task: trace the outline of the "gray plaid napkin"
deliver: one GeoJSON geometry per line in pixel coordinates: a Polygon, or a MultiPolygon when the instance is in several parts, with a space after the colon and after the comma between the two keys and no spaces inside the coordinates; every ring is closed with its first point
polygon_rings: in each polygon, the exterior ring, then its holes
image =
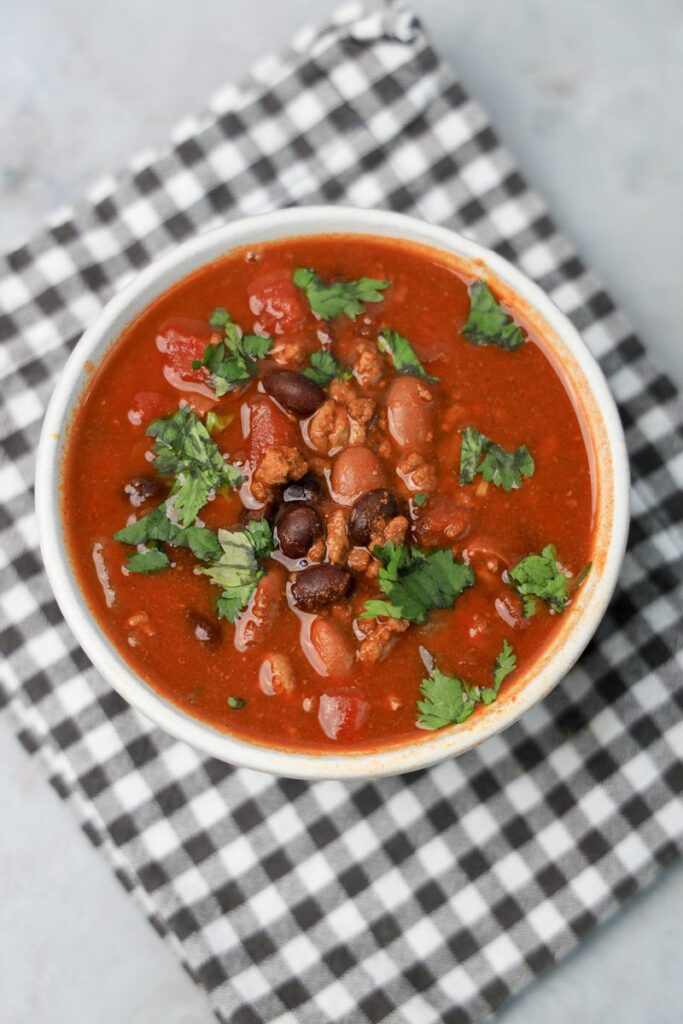
{"type": "Polygon", "coordinates": [[[72,804],[86,832],[212,1000],[218,1019],[235,1024],[387,1021],[396,1024],[476,1022],[564,954],[679,853],[683,844],[683,683],[681,678],[683,410],[673,385],[653,368],[620,314],[554,227],[538,197],[529,191],[483,113],[436,57],[414,16],[394,6],[346,12],[326,29],[301,33],[284,58],[263,62],[244,86],[226,90],[156,158],[103,185],[78,210],[62,212],[45,231],[0,263],[0,430],[4,452],[0,475],[2,651],[0,694],[26,747],[41,756],[59,793],[72,804]],[[456,227],[511,259],[546,289],[582,332],[608,377],[625,424],[633,471],[633,526],[620,588],[593,643],[576,669],[545,702],[508,731],[469,754],[418,774],[371,783],[309,785],[230,768],[162,734],[124,704],[90,666],[60,617],[38,554],[32,496],[35,453],[43,410],[70,348],[115,289],[153,258],[191,235],[231,217],[285,205],[323,201],[389,207],[456,227]]]}

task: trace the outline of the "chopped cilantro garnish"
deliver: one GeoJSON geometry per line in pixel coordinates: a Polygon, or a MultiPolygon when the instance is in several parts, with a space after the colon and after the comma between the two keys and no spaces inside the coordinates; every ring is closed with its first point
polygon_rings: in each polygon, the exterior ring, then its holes
{"type": "Polygon", "coordinates": [[[424,492],[419,492],[413,496],[413,502],[416,506],[420,507],[424,505],[428,498],[428,495],[424,492]]]}
{"type": "Polygon", "coordinates": [[[234,388],[247,382],[256,372],[255,361],[267,355],[273,343],[270,338],[252,334],[244,334],[234,322],[228,311],[221,307],[217,307],[209,319],[209,323],[217,330],[222,330],[224,337],[215,344],[208,344],[201,360],[195,360],[192,364],[193,369],[208,368],[210,376],[209,381],[218,398],[234,388]]]}
{"type": "Polygon", "coordinates": [[[205,426],[189,407],[185,406],[169,417],[153,421],[147,429],[147,434],[155,438],[155,467],[162,476],[175,476],[170,495],[181,526],[188,527],[193,523],[199,511],[206,503],[211,493],[225,487],[239,488],[243,478],[233,466],[226,462],[205,426]]]}
{"type": "Polygon", "coordinates": [[[266,519],[255,521],[249,522],[243,530],[231,531],[220,529],[218,533],[218,540],[223,552],[213,565],[201,567],[199,571],[209,577],[213,583],[222,588],[222,593],[217,602],[218,615],[233,623],[239,614],[248,604],[260,580],[265,574],[259,562],[260,558],[267,557],[272,552],[273,542],[272,531],[266,519]]]}
{"type": "Polygon", "coordinates": [[[484,281],[476,280],[470,287],[470,311],[468,319],[462,329],[462,334],[471,342],[481,346],[494,345],[506,351],[513,351],[521,346],[525,341],[524,333],[509,315],[505,313],[484,281]]]}
{"type": "Polygon", "coordinates": [[[365,603],[362,619],[383,616],[406,619],[416,623],[425,623],[429,611],[441,608],[452,608],[456,600],[466,588],[473,585],[475,578],[473,570],[463,563],[455,561],[451,549],[440,549],[428,554],[417,548],[410,548],[390,542],[382,547],[376,546],[375,553],[382,563],[379,573],[379,584],[382,591],[390,600],[370,600],[365,603]]]}
{"type": "Polygon", "coordinates": [[[399,373],[412,375],[434,384],[439,383],[439,378],[428,373],[421,364],[409,340],[395,330],[383,329],[379,336],[377,343],[379,350],[391,355],[394,369],[399,373]]]}
{"type": "Polygon", "coordinates": [[[440,671],[437,666],[433,665],[427,678],[422,681],[420,692],[424,699],[417,702],[418,716],[418,725],[423,728],[433,730],[464,722],[474,711],[478,703],[489,705],[496,700],[503,680],[516,668],[517,658],[512,646],[504,639],[493,669],[493,687],[482,687],[469,684],[463,677],[450,676],[440,671]]]}
{"type": "Polygon", "coordinates": [[[562,571],[557,561],[556,550],[553,545],[547,545],[540,554],[529,554],[510,570],[508,575],[511,584],[523,596],[523,612],[528,618],[536,612],[536,603],[534,598],[539,598],[545,601],[551,610],[559,613],[563,611],[568,599],[568,575],[562,571]]]}
{"type": "Polygon", "coordinates": [[[156,548],[151,548],[145,551],[132,554],[127,557],[126,568],[130,573],[151,574],[170,567],[170,560],[164,551],[156,548]]]}
{"type": "Polygon", "coordinates": [[[352,375],[350,369],[341,366],[330,352],[322,350],[310,354],[310,366],[302,372],[305,376],[322,387],[329,385],[333,379],[348,380],[352,375]]]}
{"type": "Polygon", "coordinates": [[[490,482],[508,492],[521,486],[522,476],[529,477],[533,476],[535,471],[535,462],[526,445],[521,445],[514,452],[509,452],[472,427],[467,427],[462,432],[462,441],[460,465],[460,483],[464,485],[472,482],[476,474],[480,473],[485,481],[490,482]]]}
{"type": "Polygon", "coordinates": [[[364,311],[364,303],[375,303],[383,300],[382,292],[389,287],[390,282],[365,277],[355,281],[324,283],[313,269],[298,267],[293,274],[293,281],[296,286],[305,292],[312,312],[326,321],[343,314],[353,320],[364,311]]]}
{"type": "Polygon", "coordinates": [[[240,710],[245,707],[247,703],[245,699],[240,697],[231,696],[227,698],[227,703],[229,707],[236,710],[240,710]]]}
{"type": "Polygon", "coordinates": [[[462,678],[447,675],[434,666],[431,670],[429,676],[422,681],[421,692],[424,699],[417,702],[418,716],[418,725],[424,729],[433,730],[439,729],[451,724],[461,724],[472,714],[476,707],[476,701],[469,696],[466,682],[462,678]]]}
{"type": "Polygon", "coordinates": [[[120,530],[114,535],[114,539],[127,544],[136,545],[154,542],[164,542],[176,547],[189,548],[196,557],[202,561],[211,561],[217,559],[222,551],[215,532],[207,528],[196,526],[182,527],[172,522],[168,515],[167,505],[164,503],[150,513],[120,530]]]}

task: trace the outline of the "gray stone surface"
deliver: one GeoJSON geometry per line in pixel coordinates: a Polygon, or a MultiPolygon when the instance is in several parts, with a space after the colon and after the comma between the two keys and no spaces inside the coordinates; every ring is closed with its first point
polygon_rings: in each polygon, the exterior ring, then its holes
{"type": "MultiPolygon", "coordinates": [[[[683,10],[679,0],[576,0],[570,5],[539,1],[414,0],[441,51],[488,109],[529,179],[547,196],[554,214],[630,316],[662,366],[683,383],[683,347],[680,343],[679,281],[683,259],[683,137],[680,130],[680,103],[683,92],[683,10]]],[[[229,0],[121,0],[116,4],[94,4],[81,0],[0,0],[0,249],[20,243],[54,207],[74,201],[98,177],[119,168],[133,154],[162,140],[177,118],[201,108],[208,93],[241,75],[255,58],[283,45],[296,27],[333,9],[332,0],[259,0],[249,5],[229,0]]],[[[6,720],[0,719],[0,1020],[16,1024],[144,1024],[161,1019],[168,1024],[209,1024],[208,1004],[79,831],[70,812],[49,789],[42,767],[21,751],[6,720]]],[[[678,1024],[683,1018],[680,908],[683,904],[683,866],[679,865],[571,957],[499,1014],[501,1024],[590,1024],[617,1018],[621,1024],[678,1024]]]]}

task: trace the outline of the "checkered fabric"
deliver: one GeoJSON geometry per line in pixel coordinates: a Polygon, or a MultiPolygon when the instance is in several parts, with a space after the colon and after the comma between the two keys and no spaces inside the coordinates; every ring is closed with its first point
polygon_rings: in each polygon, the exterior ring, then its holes
{"type": "Polygon", "coordinates": [[[263,61],[243,87],[224,89],[201,118],[183,123],[164,152],[142,157],[118,180],[105,181],[77,210],[62,211],[41,234],[0,262],[1,477],[2,671],[0,694],[27,749],[41,755],[56,789],[74,808],[84,829],[210,998],[221,1022],[448,1024],[478,1021],[568,951],[680,852],[683,841],[683,692],[681,642],[683,634],[683,408],[671,381],[655,370],[619,312],[554,226],[541,200],[529,190],[484,114],[437,58],[411,12],[386,6],[346,11],[324,30],[302,32],[283,59],[263,61]],[[633,523],[621,583],[607,616],[579,665],[541,706],[479,749],[417,774],[374,782],[305,784],[234,769],[162,734],[128,707],[87,662],[61,618],[38,554],[32,494],[35,455],[42,416],[58,373],[75,341],[113,292],[156,256],[196,233],[231,218],[284,205],[322,201],[394,208],[457,228],[512,260],[544,287],[574,322],[599,360],[620,406],[631,456],[633,523]]]}

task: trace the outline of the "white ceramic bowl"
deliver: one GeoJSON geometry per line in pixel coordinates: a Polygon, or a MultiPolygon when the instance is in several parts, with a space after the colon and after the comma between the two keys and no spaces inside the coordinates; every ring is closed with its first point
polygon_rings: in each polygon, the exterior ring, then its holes
{"type": "Polygon", "coordinates": [[[540,289],[501,257],[454,232],[398,214],[338,207],[306,207],[284,210],[234,222],[189,241],[144,270],[110,302],[77,344],[58,382],[45,419],[39,448],[36,487],[36,506],[43,559],[60,608],[77,639],[95,666],[127,701],[168,733],[215,757],[231,763],[287,777],[314,779],[374,777],[411,771],[464,752],[504,729],[551,691],[570,669],[598,626],[614,588],[625,549],[629,503],[629,473],[623,433],[614,404],[601,371],[573,326],[540,289]],[[460,726],[423,735],[403,745],[352,753],[302,753],[267,747],[232,736],[186,714],[137,675],[116,650],[93,617],[81,593],[67,555],[60,506],[60,474],[67,425],[91,373],[126,325],[162,292],[203,264],[213,261],[235,247],[289,237],[338,232],[401,238],[440,250],[465,271],[488,279],[538,331],[550,356],[561,370],[584,422],[594,464],[596,485],[594,569],[572,602],[546,648],[505,691],[502,699],[460,726]]]}

